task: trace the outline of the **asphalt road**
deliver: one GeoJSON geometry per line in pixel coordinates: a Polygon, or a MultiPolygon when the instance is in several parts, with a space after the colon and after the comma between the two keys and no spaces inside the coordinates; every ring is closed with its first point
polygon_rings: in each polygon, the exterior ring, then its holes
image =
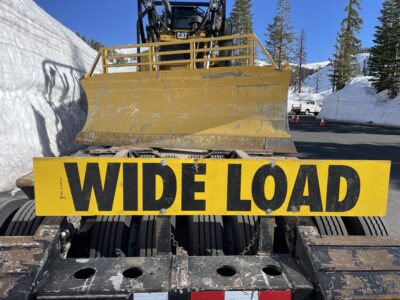
{"type": "Polygon", "coordinates": [[[297,157],[304,159],[340,159],[363,160],[388,160],[392,161],[390,188],[389,194],[388,213],[385,219],[386,224],[391,234],[400,236],[400,128],[388,128],[340,123],[328,123],[326,128],[319,127],[319,121],[312,117],[302,117],[299,124],[290,124],[292,135],[297,149],[299,153],[297,157]]]}

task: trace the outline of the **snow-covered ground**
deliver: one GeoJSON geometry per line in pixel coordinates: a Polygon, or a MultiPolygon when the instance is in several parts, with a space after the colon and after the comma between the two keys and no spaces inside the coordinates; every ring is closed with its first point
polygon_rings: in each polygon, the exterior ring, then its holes
{"type": "Polygon", "coordinates": [[[354,79],[343,89],[326,97],[324,100],[324,104],[321,112],[318,117],[333,120],[358,122],[385,125],[400,126],[400,96],[394,99],[388,99],[386,92],[376,94],[375,90],[371,85],[369,81],[369,77],[358,77],[354,79]]]}
{"type": "Polygon", "coordinates": [[[80,77],[90,68],[96,53],[72,32],[47,14],[31,0],[0,0],[0,138],[1,142],[0,157],[0,192],[9,190],[14,188],[16,178],[30,171],[32,167],[32,157],[41,156],[54,156],[67,154],[77,150],[78,146],[73,144],[73,140],[85,122],[87,107],[86,100],[79,83],[80,77]]]}

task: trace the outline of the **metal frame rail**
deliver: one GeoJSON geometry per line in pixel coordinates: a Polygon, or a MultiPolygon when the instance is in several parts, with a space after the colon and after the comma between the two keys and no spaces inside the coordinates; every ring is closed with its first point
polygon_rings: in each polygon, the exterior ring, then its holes
{"type": "Polygon", "coordinates": [[[160,66],[175,66],[179,65],[184,66],[191,70],[198,68],[198,63],[203,63],[204,67],[211,63],[240,61],[242,65],[255,66],[258,48],[273,68],[278,68],[273,59],[257,37],[253,34],[246,34],[244,35],[238,35],[207,38],[198,38],[169,42],[163,42],[115,46],[105,47],[100,49],[93,65],[86,77],[92,77],[101,60],[102,66],[102,74],[108,74],[110,68],[136,67],[141,71],[158,71],[160,66]],[[189,59],[181,59],[163,60],[164,57],[174,55],[181,55],[183,54],[189,55],[189,59]],[[187,46],[188,50],[180,50],[162,51],[162,47],[180,46],[187,46]],[[127,58],[135,60],[137,62],[121,63],[117,59],[127,59],[127,58]],[[142,49],[136,53],[121,53],[117,50],[129,50],[133,51],[142,49]],[[228,46],[218,45],[222,43],[231,43],[228,46]],[[200,59],[199,54],[203,54],[200,59]],[[116,60],[114,63],[110,61],[116,60]]]}

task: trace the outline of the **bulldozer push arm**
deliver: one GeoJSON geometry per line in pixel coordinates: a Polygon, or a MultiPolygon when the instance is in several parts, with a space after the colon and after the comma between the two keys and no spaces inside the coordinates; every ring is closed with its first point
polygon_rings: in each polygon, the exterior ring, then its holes
{"type": "Polygon", "coordinates": [[[381,217],[386,214],[390,161],[332,161],[298,160],[283,155],[296,153],[287,123],[287,101],[290,72],[289,65],[280,70],[254,34],[230,35],[230,25],[226,19],[226,1],[170,1],[138,0],[138,44],[101,48],[91,69],[82,81],[88,100],[87,122],[75,141],[90,146],[81,157],[34,158],[34,172],[16,181],[28,197],[0,200],[0,298],[49,300],[54,299],[192,299],[262,299],[400,299],[400,238],[390,237],[381,217]]]}

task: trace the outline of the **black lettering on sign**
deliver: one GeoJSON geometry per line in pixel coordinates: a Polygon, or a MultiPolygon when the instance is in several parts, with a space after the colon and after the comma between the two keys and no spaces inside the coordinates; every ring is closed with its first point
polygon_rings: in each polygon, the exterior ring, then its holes
{"type": "Polygon", "coordinates": [[[262,210],[267,210],[269,209],[273,211],[279,209],[283,204],[285,200],[287,192],[287,179],[285,174],[283,170],[278,166],[265,165],[258,170],[255,175],[253,179],[252,188],[252,193],[255,204],[262,210]],[[265,184],[266,180],[269,176],[273,177],[275,185],[275,190],[274,195],[271,199],[267,199],[265,193],[265,184]]]}
{"type": "Polygon", "coordinates": [[[143,166],[143,210],[148,211],[155,211],[163,209],[167,209],[172,206],[176,196],[177,186],[176,177],[172,169],[168,166],[163,166],[158,163],[144,163],[143,166]],[[160,199],[156,199],[156,176],[161,176],[163,183],[163,192],[160,199]]]}
{"type": "Polygon", "coordinates": [[[136,163],[124,163],[123,166],[123,211],[138,211],[138,168],[136,163]]]}
{"type": "Polygon", "coordinates": [[[240,198],[241,192],[241,165],[237,164],[228,164],[228,182],[227,189],[228,187],[227,196],[227,211],[251,211],[251,200],[245,200],[240,198]]]}
{"type": "Polygon", "coordinates": [[[318,177],[317,168],[315,165],[304,165],[300,166],[299,170],[294,186],[288,207],[288,211],[296,212],[300,211],[301,206],[309,206],[311,212],[321,212],[323,211],[321,195],[318,177]],[[308,195],[305,195],[304,196],[307,182],[308,184],[308,195]]]}
{"type": "Polygon", "coordinates": [[[204,192],[205,190],[205,182],[195,182],[195,174],[204,175],[206,174],[206,164],[182,164],[182,211],[205,211],[206,206],[205,200],[195,200],[195,193],[204,192]]]}
{"type": "Polygon", "coordinates": [[[99,165],[96,163],[87,163],[83,187],[82,189],[80,177],[77,163],[66,163],[64,164],[76,212],[77,211],[88,211],[91,195],[93,189],[99,212],[100,211],[112,211],[115,194],[120,168],[120,163],[109,163],[107,167],[106,176],[104,182],[104,189],[100,174],[99,165]]]}
{"type": "Polygon", "coordinates": [[[350,210],[354,208],[359,198],[360,192],[360,179],[358,173],[353,168],[346,166],[329,166],[328,176],[327,199],[327,203],[326,212],[345,212],[350,210]],[[339,199],[340,185],[340,179],[341,177],[345,179],[347,183],[347,190],[344,199],[339,199]]]}

